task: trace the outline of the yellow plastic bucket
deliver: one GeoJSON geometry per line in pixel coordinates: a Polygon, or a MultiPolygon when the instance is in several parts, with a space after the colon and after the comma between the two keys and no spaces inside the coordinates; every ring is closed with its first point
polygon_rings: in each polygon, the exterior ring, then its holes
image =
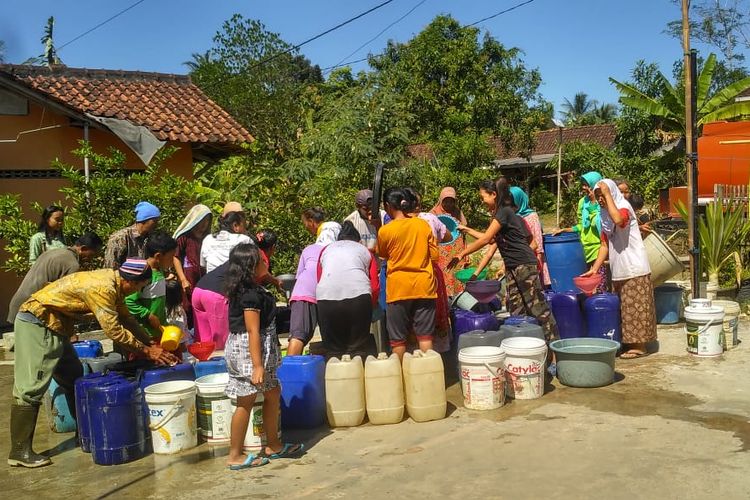
{"type": "Polygon", "coordinates": [[[183,334],[179,327],[172,325],[170,325],[163,328],[163,330],[160,344],[162,348],[168,351],[175,351],[178,347],[183,334]]]}

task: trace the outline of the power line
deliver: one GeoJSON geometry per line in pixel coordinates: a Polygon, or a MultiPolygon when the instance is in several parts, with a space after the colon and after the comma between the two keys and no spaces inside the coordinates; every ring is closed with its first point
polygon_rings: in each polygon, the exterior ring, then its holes
{"type": "Polygon", "coordinates": [[[507,13],[523,6],[531,3],[536,0],[528,0],[523,2],[522,2],[511,7],[479,20],[475,22],[468,25],[469,26],[474,26],[485,21],[492,19],[501,15],[507,13]]]}
{"type": "Polygon", "coordinates": [[[263,65],[283,55],[299,49],[299,48],[332,32],[337,30],[342,27],[381,8],[386,5],[393,2],[395,0],[387,0],[327,30],[285,50],[277,53],[257,63],[249,68],[251,70],[263,65]]]}
{"type": "MultiPolygon", "coordinates": [[[[497,17],[503,14],[510,12],[519,8],[523,6],[531,3],[536,0],[527,0],[489,16],[467,25],[468,26],[474,26],[483,22],[497,17]]],[[[341,63],[328,67],[323,70],[325,72],[340,67],[346,66],[360,62],[367,61],[370,56],[367,57],[351,61],[341,63]]],[[[385,54],[382,52],[371,56],[376,57],[385,54]]],[[[419,6],[418,4],[415,8],[419,6]]]]}
{"type": "MultiPolygon", "coordinates": [[[[373,37],[365,42],[349,54],[341,59],[338,63],[323,70],[325,72],[339,67],[342,63],[378,38],[384,33],[396,24],[403,20],[428,0],[421,0],[399,18],[392,22],[373,37]]],[[[365,58],[357,62],[368,59],[365,58]]]]}
{"type": "Polygon", "coordinates": [[[72,39],[60,46],[57,50],[58,52],[67,46],[94,31],[118,17],[123,14],[134,8],[146,0],[139,0],[126,8],[120,11],[81,34],[72,39]]]}

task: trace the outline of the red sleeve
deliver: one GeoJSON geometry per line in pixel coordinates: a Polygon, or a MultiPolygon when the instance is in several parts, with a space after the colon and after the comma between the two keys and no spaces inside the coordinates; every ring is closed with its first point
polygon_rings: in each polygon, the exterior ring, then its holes
{"type": "Polygon", "coordinates": [[[630,217],[630,213],[628,209],[626,208],[620,208],[619,211],[621,216],[623,220],[622,221],[619,225],[619,227],[624,228],[628,225],[630,217]]]}
{"type": "Polygon", "coordinates": [[[608,244],[608,239],[607,234],[602,232],[600,235],[601,240],[606,244],[608,244]]]}
{"type": "Polygon", "coordinates": [[[320,252],[318,256],[317,263],[317,282],[319,282],[322,276],[322,271],[321,258],[324,251],[326,247],[323,247],[320,252]]]}
{"type": "Polygon", "coordinates": [[[372,297],[373,305],[377,303],[379,296],[380,291],[379,278],[379,272],[378,268],[377,259],[374,253],[375,252],[371,252],[371,256],[369,272],[370,281],[372,293],[372,297]]]}

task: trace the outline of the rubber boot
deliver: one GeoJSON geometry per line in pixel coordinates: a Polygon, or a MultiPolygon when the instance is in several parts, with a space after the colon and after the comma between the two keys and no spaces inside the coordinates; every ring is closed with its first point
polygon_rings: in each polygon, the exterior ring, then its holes
{"type": "Polygon", "coordinates": [[[20,466],[30,468],[34,468],[49,465],[53,462],[47,457],[36,453],[32,450],[32,443],[39,411],[39,406],[15,405],[11,405],[11,412],[10,424],[11,436],[11,447],[8,459],[8,464],[12,466],[20,466]]]}

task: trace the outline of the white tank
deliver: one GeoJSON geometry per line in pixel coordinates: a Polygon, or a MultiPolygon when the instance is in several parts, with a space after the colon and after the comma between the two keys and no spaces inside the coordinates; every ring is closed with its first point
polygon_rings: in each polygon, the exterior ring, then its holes
{"type": "Polygon", "coordinates": [[[358,426],[363,422],[366,410],[365,403],[364,371],[361,357],[357,356],[352,359],[349,355],[345,355],[340,359],[332,358],[327,362],[325,376],[326,406],[328,420],[331,427],[341,427],[358,426]]]}
{"type": "Polygon", "coordinates": [[[397,354],[392,354],[389,358],[386,353],[380,352],[378,357],[368,356],[365,363],[365,388],[367,413],[369,420],[372,424],[392,424],[402,422],[404,411],[404,393],[401,364],[397,354]]]}
{"type": "Polygon", "coordinates": [[[406,406],[410,417],[417,422],[423,422],[441,419],[446,416],[447,403],[445,390],[444,369],[441,355],[431,349],[425,352],[415,350],[414,354],[406,353],[403,359],[403,370],[405,385],[406,406]]]}

